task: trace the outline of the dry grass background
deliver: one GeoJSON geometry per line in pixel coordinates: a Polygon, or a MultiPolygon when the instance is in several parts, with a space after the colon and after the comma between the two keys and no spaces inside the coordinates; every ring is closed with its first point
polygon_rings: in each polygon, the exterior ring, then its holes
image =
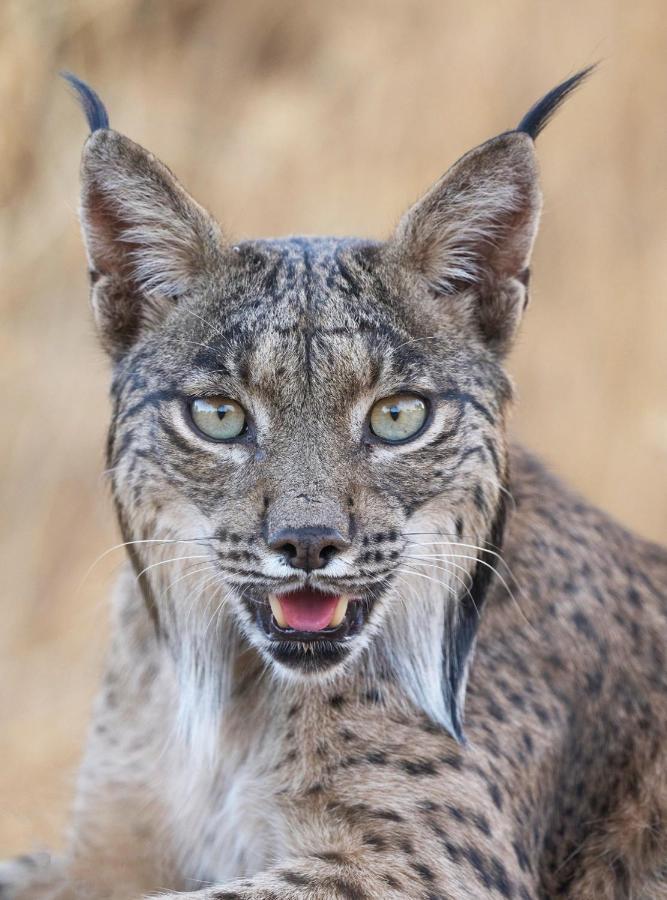
{"type": "Polygon", "coordinates": [[[105,647],[107,587],[118,559],[106,558],[80,586],[88,565],[117,539],[101,474],[107,375],[106,362],[95,346],[86,301],[85,267],[76,221],[78,155],[86,132],[81,115],[55,74],[64,66],[90,80],[106,99],[115,126],[159,154],[235,236],[297,232],[386,234],[404,208],[465,149],[513,124],[537,96],[575,68],[602,57],[605,64],[539,140],[546,206],[534,267],[533,304],[512,364],[521,392],[514,430],[584,492],[645,535],[667,540],[667,130],[667,17],[663,0],[582,0],[575,2],[424,0],[335,0],[226,0],[5,0],[0,7],[0,166],[2,282],[0,480],[2,522],[0,618],[0,855],[59,840],[92,692],[105,647]]]}

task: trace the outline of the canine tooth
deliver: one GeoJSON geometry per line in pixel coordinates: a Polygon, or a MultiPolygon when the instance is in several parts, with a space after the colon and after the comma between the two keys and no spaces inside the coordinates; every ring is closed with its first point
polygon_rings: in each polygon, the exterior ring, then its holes
{"type": "Polygon", "coordinates": [[[269,599],[270,606],[275,620],[278,626],[282,628],[287,627],[287,622],[284,616],[281,602],[275,597],[270,596],[269,599]]]}
{"type": "Polygon", "coordinates": [[[348,597],[341,597],[336,606],[331,620],[328,627],[336,627],[341,624],[345,616],[348,605],[348,597]]]}

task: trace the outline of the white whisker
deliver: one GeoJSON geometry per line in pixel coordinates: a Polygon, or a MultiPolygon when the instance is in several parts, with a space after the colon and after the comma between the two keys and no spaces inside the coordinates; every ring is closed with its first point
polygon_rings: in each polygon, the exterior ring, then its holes
{"type": "Polygon", "coordinates": [[[209,543],[215,539],[208,538],[198,538],[196,539],[140,539],[121,542],[107,549],[100,554],[89,567],[80,582],[79,588],[82,586],[95,567],[100,562],[107,556],[116,551],[132,545],[159,544],[194,543],[209,543]]]}
{"type": "Polygon", "coordinates": [[[526,623],[536,634],[537,632],[533,625],[528,618],[521,607],[514,593],[501,573],[491,564],[477,557],[461,554],[440,554],[438,555],[427,555],[411,558],[425,559],[441,559],[446,558],[471,560],[486,567],[492,571],[499,580],[526,623]]]}
{"type": "Polygon", "coordinates": [[[171,558],[151,564],[140,571],[136,576],[135,580],[139,580],[145,573],[155,568],[174,562],[185,561],[199,559],[210,559],[210,556],[206,555],[195,555],[189,556],[171,558]]]}

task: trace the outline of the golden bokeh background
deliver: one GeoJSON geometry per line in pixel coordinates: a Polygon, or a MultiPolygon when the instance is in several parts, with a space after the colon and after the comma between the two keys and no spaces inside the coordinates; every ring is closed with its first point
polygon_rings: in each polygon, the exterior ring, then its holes
{"type": "Polygon", "coordinates": [[[533,300],[511,367],[520,388],[514,431],[584,493],[646,536],[667,541],[667,16],[663,0],[562,0],[470,0],[52,0],[5,0],[0,6],[0,215],[2,271],[0,353],[1,424],[0,429],[0,855],[60,842],[92,695],[106,645],[106,595],[120,554],[109,554],[84,578],[91,563],[117,539],[102,472],[108,372],[88,315],[85,264],[76,220],[78,156],[86,131],[82,116],[56,73],[68,67],[95,85],[108,105],[113,125],[161,156],[234,237],[321,232],[385,236],[407,206],[466,149],[515,124],[535,98],[576,69],[601,58],[602,66],[539,139],[546,209],[533,267],[533,300]]]}

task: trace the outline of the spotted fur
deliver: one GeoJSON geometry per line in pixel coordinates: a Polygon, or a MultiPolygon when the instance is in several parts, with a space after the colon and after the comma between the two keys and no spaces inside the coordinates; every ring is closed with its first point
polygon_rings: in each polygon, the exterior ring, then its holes
{"type": "Polygon", "coordinates": [[[595,900],[667,898],[665,632],[667,613],[667,551],[632,536],[563,486],[526,452],[507,443],[506,420],[513,392],[502,365],[526,305],[529,261],[541,205],[532,138],[580,77],[553,90],[520,124],[467,154],[409,211],[388,241],[296,238],[232,243],[154,157],[112,129],[97,96],[78,82],[93,131],[82,154],[82,223],[89,259],[95,320],[113,364],[108,462],[112,491],[129,560],[115,597],[113,641],[78,786],[71,841],[57,862],[14,861],[0,873],[11,900],[138,897],[149,892],[185,892],[194,900],[356,900],[568,897],[595,900]],[[268,543],[275,529],[334,527],[349,545],[323,568],[299,578],[359,598],[358,615],[342,640],[276,642],[266,630],[267,593],[294,574],[268,543]],[[399,390],[417,391],[428,403],[428,421],[416,439],[392,447],[374,439],[367,425],[372,403],[399,390]],[[234,397],[249,411],[249,430],[233,444],[216,444],[197,434],[189,417],[187,398],[212,394],[234,397]]]}

